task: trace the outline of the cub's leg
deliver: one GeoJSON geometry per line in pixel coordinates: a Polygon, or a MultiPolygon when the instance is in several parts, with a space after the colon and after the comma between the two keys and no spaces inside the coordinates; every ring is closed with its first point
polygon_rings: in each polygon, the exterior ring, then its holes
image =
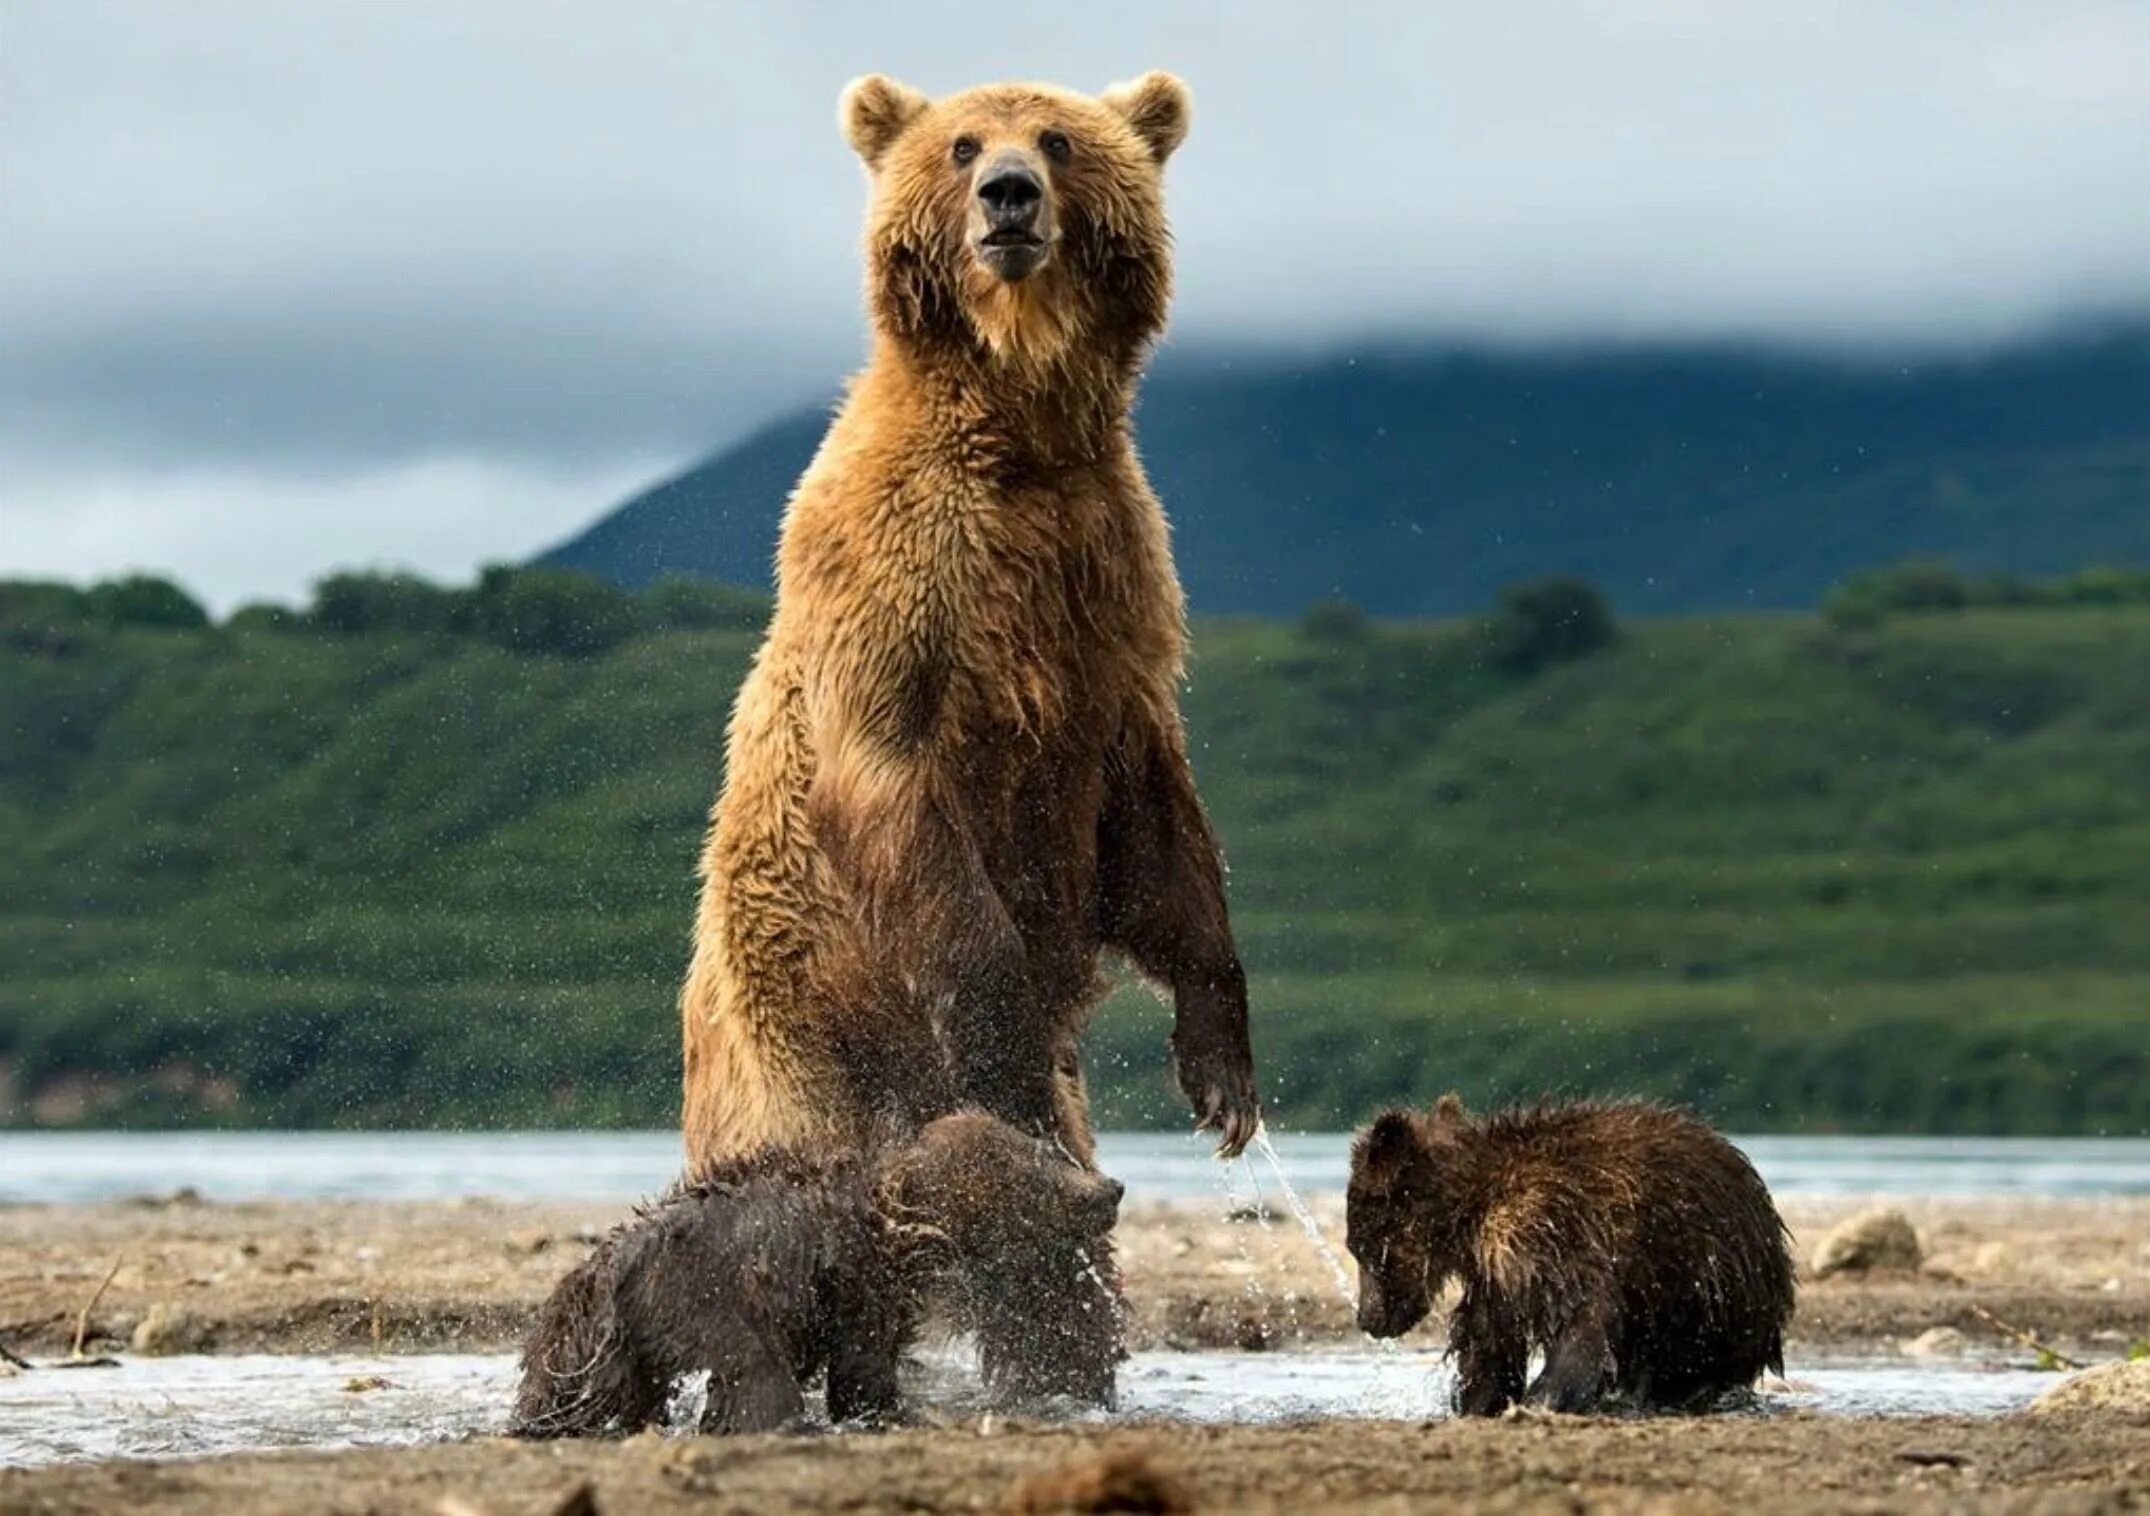
{"type": "Polygon", "coordinates": [[[1523,1396],[1528,1362],[1528,1339],[1520,1320],[1501,1305],[1468,1292],[1451,1319],[1451,1353],[1458,1363],[1458,1380],[1455,1392],[1456,1411],[1465,1416],[1499,1415],[1523,1396]]]}
{"type": "Polygon", "coordinates": [[[826,1399],[829,1418],[835,1424],[895,1425],[907,1419],[898,1382],[903,1333],[898,1324],[880,1318],[883,1313],[856,1310],[838,1329],[841,1337],[828,1362],[826,1399]]]}
{"type": "Polygon", "coordinates": [[[1578,1314],[1547,1347],[1545,1366],[1525,1397],[1531,1402],[1561,1413],[1578,1414],[1600,1407],[1612,1387],[1614,1366],[1610,1335],[1603,1313],[1594,1309],[1578,1314]]]}
{"type": "Polygon", "coordinates": [[[744,1332],[727,1340],[717,1361],[711,1363],[707,1397],[699,1430],[706,1435],[775,1431],[803,1418],[805,1411],[803,1393],[788,1357],[759,1333],[744,1332]]]}

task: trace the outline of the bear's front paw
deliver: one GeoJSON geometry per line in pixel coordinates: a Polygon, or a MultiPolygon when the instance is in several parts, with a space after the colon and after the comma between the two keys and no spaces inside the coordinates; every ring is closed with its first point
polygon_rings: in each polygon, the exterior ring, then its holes
{"type": "Polygon", "coordinates": [[[1253,1138],[1260,1123],[1260,1109],[1255,1090],[1251,1054],[1244,1046],[1234,1049],[1196,1043],[1176,1043],[1176,1079],[1196,1115],[1197,1129],[1219,1133],[1218,1156],[1228,1158],[1237,1157],[1253,1138]]]}

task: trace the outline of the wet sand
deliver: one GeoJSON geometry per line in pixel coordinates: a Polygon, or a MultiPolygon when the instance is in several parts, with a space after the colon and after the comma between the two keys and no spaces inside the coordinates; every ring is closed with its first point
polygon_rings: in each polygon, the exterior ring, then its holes
{"type": "MultiPolygon", "coordinates": [[[[88,1319],[88,1347],[123,1350],[140,1318],[158,1303],[184,1311],[195,1350],[265,1352],[495,1350],[512,1347],[550,1286],[618,1216],[605,1204],[512,1204],[488,1201],[213,1204],[168,1201],[75,1207],[0,1207],[0,1345],[27,1355],[65,1351],[78,1313],[116,1261],[119,1269],[88,1319]]],[[[1916,1274],[1803,1282],[1793,1351],[1884,1351],[1935,1326],[1954,1327],[1974,1344],[2006,1341],[1979,1309],[2087,1356],[2115,1357],[2130,1341],[2150,1337],[2150,1198],[2052,1201],[1936,1201],[1906,1206],[1926,1245],[1927,1264],[1916,1274]]],[[[1265,1349],[1349,1340],[1351,1316],[1329,1268],[1293,1220],[1226,1222],[1213,1206],[1133,1206],[1118,1232],[1136,1347],[1265,1349]]],[[[1830,1200],[1786,1205],[1801,1251],[1858,1205],[1830,1200]]],[[[1324,1198],[1315,1204],[1331,1237],[1341,1242],[1340,1205],[1324,1198]]]]}
{"type": "Polygon", "coordinates": [[[1041,1427],[992,1423],[881,1435],[716,1440],[688,1438],[530,1445],[491,1439],[418,1449],[246,1456],[188,1462],[92,1465],[0,1474],[0,1511],[28,1513],[143,1511],[249,1516],[272,1512],[432,1512],[442,1516],[583,1511],[741,1513],[990,1511],[1004,1509],[1128,1509],[1251,1512],[1726,1512],[1756,1513],[1929,1512],[2115,1513],[2150,1508],[2150,1418],[2104,1415],[1859,1422],[1806,1416],[1633,1421],[1527,1417],[1476,1423],[1323,1422],[1254,1426],[1041,1427]],[[1104,1452],[1141,1451],[1147,1505],[1021,1503],[1015,1492],[1080,1491],[1082,1467],[1104,1452]]]}
{"type": "MultiPolygon", "coordinates": [[[[420,1448],[288,1453],[0,1471],[0,1513],[147,1510],[249,1516],[269,1512],[432,1512],[452,1516],[564,1511],[972,1511],[1004,1509],[1022,1483],[1111,1450],[1142,1448],[1157,1479],[1148,1508],[1249,1511],[1683,1512],[1994,1511],[2052,1513],[2150,1511],[2150,1413],[1871,1420],[1778,1409],[1763,1415],[1645,1420],[1519,1417],[1493,1423],[1333,1421],[1236,1425],[1045,1426],[989,1417],[886,1435],[525,1445],[489,1438],[420,1448]],[[594,1505],[565,1504],[586,1488],[594,1505]]],[[[119,1270],[88,1318],[90,1350],[125,1351],[135,1323],[156,1304],[184,1311],[189,1348],[201,1351],[495,1351],[508,1348],[551,1283],[615,1217],[610,1206],[480,1202],[221,1205],[179,1202],[0,1209],[0,1344],[30,1356],[64,1353],[78,1313],[117,1258],[119,1270]]],[[[1893,1353],[1933,1326],[1956,1326],[1973,1354],[1995,1355],[2007,1344],[1978,1306],[2084,1358],[2113,1359],[2150,1332],[2150,1200],[1954,1201],[1908,1205],[1929,1254],[1918,1274],[1804,1283],[1793,1352],[1893,1353]]],[[[1349,1338],[1349,1316],[1324,1261],[1291,1220],[1225,1222],[1209,1207],[1136,1207],[1120,1229],[1137,1346],[1279,1350],[1349,1338]]],[[[1802,1251],[1856,1205],[1832,1202],[1787,1205],[1802,1251]]],[[[1333,1234],[1341,1224],[1330,1201],[1316,1204],[1333,1234]]]]}

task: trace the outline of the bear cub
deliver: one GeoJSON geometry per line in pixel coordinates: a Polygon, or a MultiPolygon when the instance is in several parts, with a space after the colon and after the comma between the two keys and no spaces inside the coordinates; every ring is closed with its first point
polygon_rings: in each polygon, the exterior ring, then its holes
{"type": "Polygon", "coordinates": [[[1683,1112],[1647,1103],[1555,1103],[1471,1118],[1451,1094],[1426,1114],[1394,1110],[1377,1118],[1354,1142],[1347,1202],[1347,1244],[1359,1269],[1358,1325],[1374,1337],[1394,1338],[1423,1320],[1450,1277],[1460,1279],[1463,1293],[1450,1323],[1450,1351],[1458,1366],[1456,1408],[1466,1415],[1495,1415],[1520,1400],[1571,1413],[1622,1402],[1638,1409],[1694,1408],[1754,1383],[1764,1369],[1782,1373],[1782,1339],[1795,1299],[1787,1232],[1762,1181],[1742,1154],[1705,1124],[1683,1112]],[[1531,1350],[1544,1351],[1544,1369],[1525,1390],[1531,1350]]]}
{"type": "Polygon", "coordinates": [[[1115,1225],[1121,1184],[1075,1163],[1057,1148],[981,1112],[965,1111],[935,1119],[908,1142],[827,1160],[776,1152],[725,1163],[637,1212],[555,1287],[525,1345],[512,1431],[531,1438],[637,1431],[661,1419],[677,1378],[704,1369],[711,1376],[700,1428],[705,1434],[776,1430],[803,1418],[805,1388],[825,1370],[827,1414],[832,1422],[878,1422],[901,1416],[897,1366],[935,1300],[988,1298],[1085,1267],[1115,1225]]]}

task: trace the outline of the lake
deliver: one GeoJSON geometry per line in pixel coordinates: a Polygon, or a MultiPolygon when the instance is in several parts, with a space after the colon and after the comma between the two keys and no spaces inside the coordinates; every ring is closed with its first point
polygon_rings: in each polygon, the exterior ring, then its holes
{"type": "MultiPolygon", "coordinates": [[[[660,1190],[677,1169],[678,1137],[672,1132],[10,1132],[0,1133],[0,1203],[81,1203],[191,1187],[212,1199],[440,1199],[475,1195],[519,1199],[624,1199],[660,1190]]],[[[2105,1196],[2150,1194],[2150,1139],[1735,1136],[1777,1195],[2105,1196]]],[[[1126,1182],[1132,1203],[1274,1194],[1274,1178],[1262,1164],[1217,1164],[1205,1142],[1181,1133],[1113,1133],[1100,1136],[1101,1166],[1126,1182]]],[[[1339,1193],[1347,1176],[1348,1133],[1276,1134],[1275,1143],[1294,1186],[1306,1193],[1339,1193]]]]}

